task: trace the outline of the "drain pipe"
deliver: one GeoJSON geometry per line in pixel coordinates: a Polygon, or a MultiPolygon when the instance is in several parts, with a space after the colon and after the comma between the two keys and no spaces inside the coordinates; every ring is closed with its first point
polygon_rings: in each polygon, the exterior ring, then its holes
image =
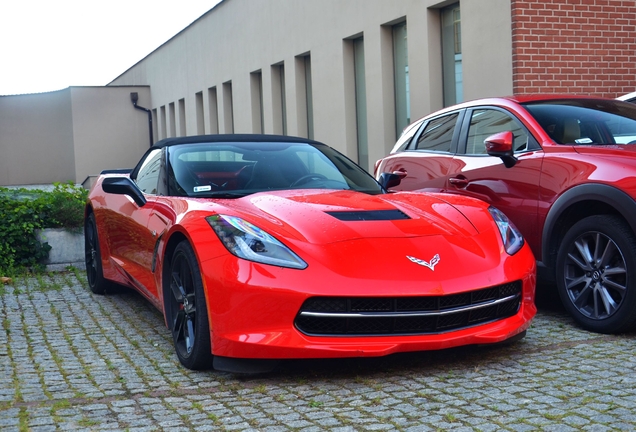
{"type": "Polygon", "coordinates": [[[131,92],[130,94],[130,98],[133,105],[135,109],[141,110],[146,112],[148,116],[149,134],[150,143],[150,147],[152,147],[153,143],[153,136],[152,115],[151,110],[137,105],[138,99],[138,93],[136,92],[131,92]]]}

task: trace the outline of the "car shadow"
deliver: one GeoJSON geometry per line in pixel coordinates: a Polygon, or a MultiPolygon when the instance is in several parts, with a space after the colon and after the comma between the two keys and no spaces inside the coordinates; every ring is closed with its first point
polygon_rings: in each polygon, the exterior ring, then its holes
{"type": "Polygon", "coordinates": [[[555,283],[541,282],[537,283],[535,299],[535,304],[540,311],[566,313],[563,305],[557,291],[557,287],[555,283]]]}
{"type": "Polygon", "coordinates": [[[286,380],[299,381],[320,379],[339,380],[351,380],[354,376],[354,381],[363,383],[367,380],[376,381],[384,381],[387,377],[406,376],[417,374],[438,372],[448,378],[452,378],[454,370],[477,370],[493,362],[503,362],[512,358],[522,346],[514,342],[508,345],[468,346],[429,351],[398,353],[380,357],[361,357],[334,359],[318,359],[282,360],[275,369],[270,372],[259,374],[235,374],[234,377],[242,381],[261,380],[286,380]]]}

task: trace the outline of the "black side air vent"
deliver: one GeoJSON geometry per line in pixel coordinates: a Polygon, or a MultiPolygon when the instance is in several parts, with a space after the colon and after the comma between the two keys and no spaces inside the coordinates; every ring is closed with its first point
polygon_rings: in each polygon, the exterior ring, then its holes
{"type": "Polygon", "coordinates": [[[383,221],[400,220],[411,219],[408,215],[399,210],[385,210],[363,211],[328,211],[326,213],[342,221],[383,221]]]}

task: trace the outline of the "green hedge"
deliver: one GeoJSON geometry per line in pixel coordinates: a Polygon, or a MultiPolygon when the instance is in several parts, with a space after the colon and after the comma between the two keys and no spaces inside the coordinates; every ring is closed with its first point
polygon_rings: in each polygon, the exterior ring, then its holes
{"type": "Polygon", "coordinates": [[[50,246],[46,243],[40,244],[35,237],[35,230],[45,228],[81,228],[83,224],[84,208],[88,191],[81,187],[70,183],[55,183],[52,191],[35,190],[21,188],[17,189],[0,188],[0,277],[4,274],[12,274],[21,269],[29,268],[36,269],[41,267],[40,262],[48,257],[50,246]]]}

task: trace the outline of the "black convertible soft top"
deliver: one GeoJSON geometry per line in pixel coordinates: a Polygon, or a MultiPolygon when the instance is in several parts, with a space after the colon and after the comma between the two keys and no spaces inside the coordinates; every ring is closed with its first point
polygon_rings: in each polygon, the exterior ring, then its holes
{"type": "Polygon", "coordinates": [[[156,142],[151,148],[160,148],[182,144],[208,143],[223,142],[286,142],[293,143],[324,144],[310,139],[291,136],[264,134],[214,134],[210,135],[201,135],[184,137],[168,138],[156,142]]]}

